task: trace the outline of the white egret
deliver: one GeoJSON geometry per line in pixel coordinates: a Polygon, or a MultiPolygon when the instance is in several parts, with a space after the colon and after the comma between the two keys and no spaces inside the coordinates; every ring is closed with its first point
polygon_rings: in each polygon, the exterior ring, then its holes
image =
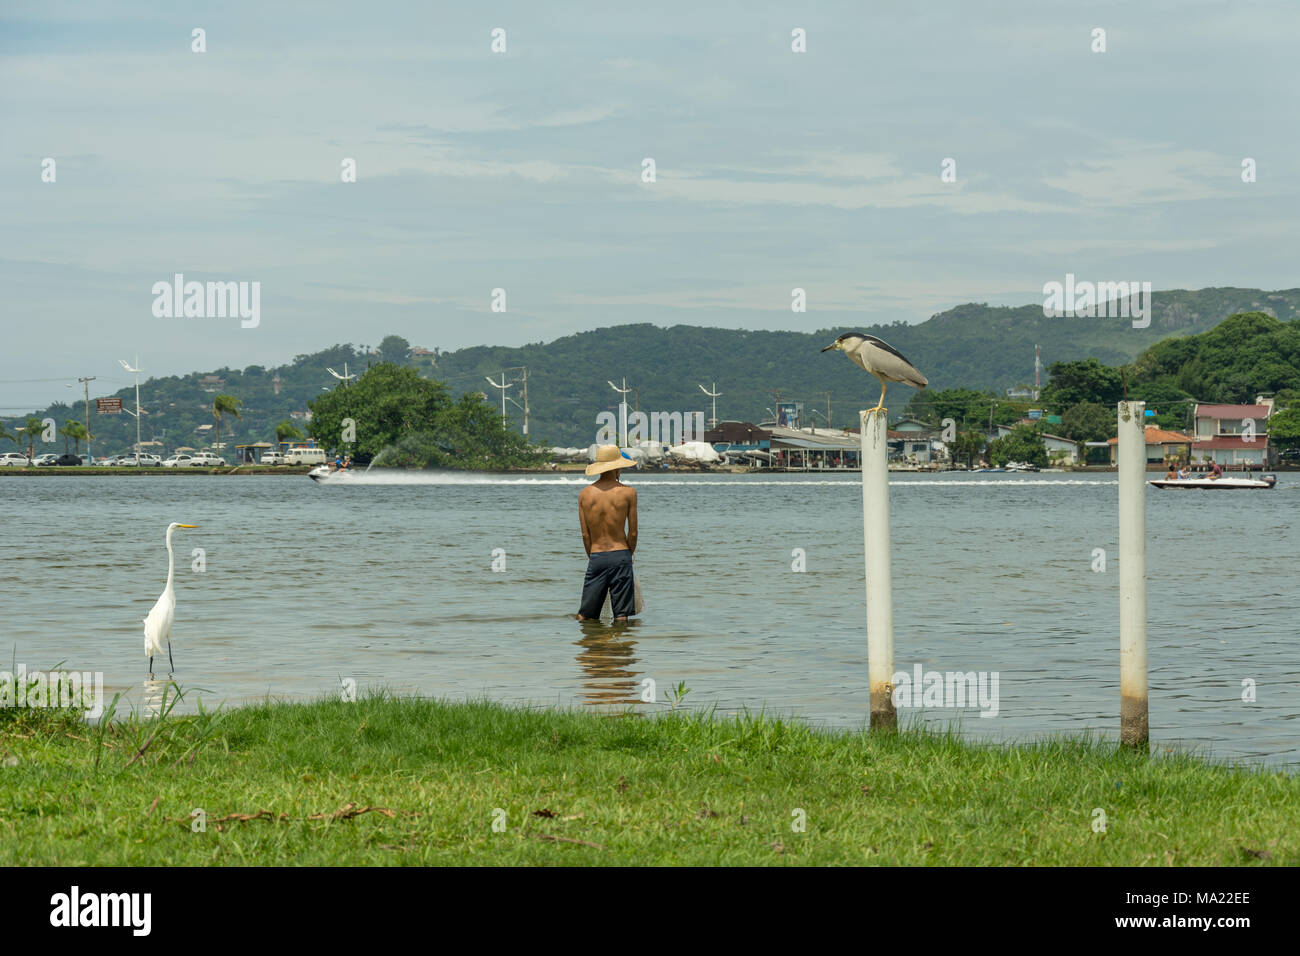
{"type": "Polygon", "coordinates": [[[168,525],[165,538],[168,555],[168,573],[165,588],[155,604],[143,621],[144,625],[144,650],[149,659],[149,673],[152,678],[153,656],[161,653],[163,642],[166,641],[170,667],[174,672],[170,644],[170,631],[174,620],[175,600],[173,583],[174,569],[174,560],[172,544],[172,534],[177,529],[195,529],[199,526],[174,522],[168,525]]]}

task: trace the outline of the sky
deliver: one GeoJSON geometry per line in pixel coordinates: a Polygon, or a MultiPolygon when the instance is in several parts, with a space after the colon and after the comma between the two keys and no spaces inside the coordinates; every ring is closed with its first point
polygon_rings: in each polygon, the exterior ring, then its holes
{"type": "Polygon", "coordinates": [[[627,322],[809,331],[925,318],[964,302],[1038,303],[1049,280],[1150,281],[1154,288],[1297,287],[1294,233],[1300,217],[1300,73],[1294,66],[1300,7],[1295,1],[1113,3],[932,0],[926,3],[592,3],[4,2],[0,26],[0,417],[71,399],[77,376],[96,376],[92,396],[130,384],[116,360],[139,358],[146,376],[280,363],[336,343],[374,344],[391,332],[427,348],[525,344],[627,322]],[[156,316],[154,283],[186,281],[260,283],[258,324],[227,316],[156,316]],[[807,311],[791,311],[793,289],[805,289],[807,311]],[[343,182],[344,160],[356,161],[356,182],[343,182]],[[493,311],[493,289],[505,289],[505,311],[493,311]],[[1254,159],[1255,182],[1243,182],[1244,159],[1254,159]]]}

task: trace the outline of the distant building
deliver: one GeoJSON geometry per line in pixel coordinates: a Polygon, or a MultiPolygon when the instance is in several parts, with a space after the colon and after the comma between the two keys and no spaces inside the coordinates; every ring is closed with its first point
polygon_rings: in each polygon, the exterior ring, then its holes
{"type": "Polygon", "coordinates": [[[720,452],[730,450],[740,451],[767,450],[771,447],[772,432],[750,422],[722,421],[715,428],[704,431],[703,440],[711,444],[720,452]]]}
{"type": "Polygon", "coordinates": [[[1257,404],[1239,405],[1199,404],[1194,407],[1195,427],[1195,440],[1192,446],[1192,453],[1195,458],[1217,462],[1221,465],[1249,465],[1262,467],[1269,463],[1269,445],[1267,433],[1267,421],[1273,411],[1273,399],[1257,399],[1257,404]]]}
{"type": "Polygon", "coordinates": [[[903,418],[894,423],[892,430],[897,432],[918,433],[924,433],[928,434],[933,432],[932,426],[925,422],[915,419],[907,418],[903,418]]]}
{"type": "Polygon", "coordinates": [[[203,391],[208,392],[215,392],[224,387],[226,383],[225,379],[215,375],[207,375],[200,378],[199,384],[203,391]]]}
{"type": "MultiPolygon", "coordinates": [[[[1179,432],[1162,429],[1154,425],[1146,425],[1145,430],[1146,454],[1146,463],[1165,463],[1176,461],[1184,463],[1189,460],[1194,439],[1190,436],[1179,432]]],[[[1112,437],[1107,443],[1110,449],[1110,460],[1112,464],[1117,464],[1118,444],[1118,437],[1112,437]]]]}

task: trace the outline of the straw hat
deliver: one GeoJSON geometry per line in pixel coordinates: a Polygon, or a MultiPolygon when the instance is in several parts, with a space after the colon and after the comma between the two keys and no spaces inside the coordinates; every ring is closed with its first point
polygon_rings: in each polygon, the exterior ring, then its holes
{"type": "Polygon", "coordinates": [[[595,462],[586,466],[585,475],[592,476],[612,470],[636,466],[636,462],[624,453],[615,445],[601,445],[597,450],[595,462]]]}

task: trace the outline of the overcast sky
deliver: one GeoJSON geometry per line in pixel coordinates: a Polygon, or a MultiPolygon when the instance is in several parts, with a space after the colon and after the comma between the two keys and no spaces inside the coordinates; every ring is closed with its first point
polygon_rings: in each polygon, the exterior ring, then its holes
{"type": "Polygon", "coordinates": [[[129,382],[115,360],[139,355],[148,375],[278,363],[337,342],[374,343],[391,331],[427,348],[542,341],[598,326],[636,322],[801,330],[924,318],[962,302],[1041,303],[1043,284],[1073,272],[1081,279],[1151,281],[1157,290],[1225,285],[1291,289],[1296,277],[1300,2],[1010,2],[1000,3],[544,3],[6,2],[0,15],[0,415],[71,397],[65,383],[92,374],[107,393],[129,382]],[[178,273],[190,280],[261,282],[260,325],[249,329],[233,318],[156,318],[152,285],[178,273]],[[808,313],[790,311],[792,288],[807,289],[808,313]],[[492,289],[506,289],[506,313],[490,311],[492,289]],[[356,159],[357,182],[341,182],[343,159],[356,159]],[[193,28],[206,30],[206,53],[191,52],[193,28]],[[1241,182],[1245,157],[1256,160],[1258,182],[1241,182]],[[791,52],[793,29],[806,30],[806,53],[791,52]],[[506,53],[491,51],[493,28],[505,29],[506,53]],[[656,183],[640,181],[645,157],[656,161],[656,183]],[[956,182],[941,182],[941,163],[956,160],[956,182]],[[43,159],[55,159],[56,182],[42,182],[43,159]],[[1097,27],[1105,30],[1106,53],[1092,52],[1097,27]]]}

